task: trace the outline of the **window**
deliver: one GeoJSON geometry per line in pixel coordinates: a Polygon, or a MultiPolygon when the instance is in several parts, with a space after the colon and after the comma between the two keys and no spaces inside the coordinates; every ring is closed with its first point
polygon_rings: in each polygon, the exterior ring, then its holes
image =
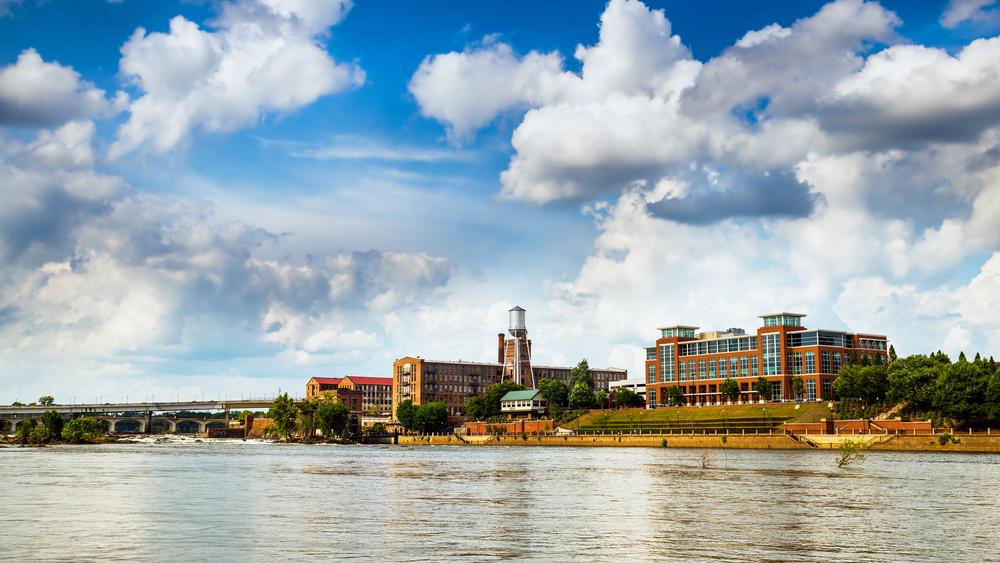
{"type": "Polygon", "coordinates": [[[841,354],[838,352],[833,352],[833,373],[839,373],[842,364],[841,361],[841,354]]]}
{"type": "Polygon", "coordinates": [[[748,375],[748,371],[749,359],[747,356],[741,356],[740,359],[740,375],[744,377],[748,375]]]}
{"type": "Polygon", "coordinates": [[[827,400],[832,400],[832,383],[829,381],[822,381],[822,388],[823,398],[827,400]]]}
{"type": "Polygon", "coordinates": [[[718,366],[718,374],[720,378],[726,377],[727,373],[727,368],[728,362],[726,358],[720,358],[718,366]]]}
{"type": "Polygon", "coordinates": [[[692,380],[696,379],[696,361],[692,360],[688,362],[688,367],[689,379],[692,380]]]}
{"type": "Polygon", "coordinates": [[[667,344],[660,347],[660,357],[661,375],[660,380],[664,382],[674,381],[674,344],[667,344]]]}
{"type": "Polygon", "coordinates": [[[656,358],[656,348],[654,347],[648,347],[650,348],[646,348],[646,359],[649,360],[655,360],[656,358]]]}
{"type": "Polygon", "coordinates": [[[678,379],[681,381],[687,381],[687,362],[679,362],[678,369],[679,367],[679,375],[678,379]]]}
{"type": "Polygon", "coordinates": [[[822,351],[821,356],[821,365],[823,373],[833,373],[832,370],[831,355],[829,351],[822,351]]]}
{"type": "Polygon", "coordinates": [[[782,399],[782,384],[779,382],[771,382],[771,391],[772,389],[771,397],[772,401],[780,402],[782,399]]]}
{"type": "Polygon", "coordinates": [[[805,401],[816,401],[816,385],[814,380],[806,380],[805,383],[805,401]]]}
{"type": "Polygon", "coordinates": [[[729,373],[730,377],[737,377],[737,372],[738,358],[734,356],[729,359],[729,373]]]}
{"type": "Polygon", "coordinates": [[[650,384],[656,383],[656,366],[653,362],[648,365],[648,375],[647,382],[650,384]]]}
{"type": "Polygon", "coordinates": [[[805,352],[805,369],[804,373],[816,373],[815,352],[805,352]]]}
{"type": "Polygon", "coordinates": [[[698,379],[706,379],[706,361],[702,359],[703,360],[698,360],[698,379]]]}
{"type": "Polygon", "coordinates": [[[779,375],[781,372],[781,340],[780,333],[770,333],[762,335],[762,348],[763,366],[763,373],[765,376],[770,375],[779,375]]]}
{"type": "Polygon", "coordinates": [[[711,359],[708,364],[708,378],[712,379],[716,377],[716,359],[711,359]]]}
{"type": "Polygon", "coordinates": [[[758,376],[759,371],[758,368],[758,356],[751,356],[751,371],[752,369],[751,375],[755,377],[758,376]]]}
{"type": "Polygon", "coordinates": [[[802,361],[803,357],[801,352],[794,352],[791,356],[792,371],[793,375],[802,375],[802,361]]]}

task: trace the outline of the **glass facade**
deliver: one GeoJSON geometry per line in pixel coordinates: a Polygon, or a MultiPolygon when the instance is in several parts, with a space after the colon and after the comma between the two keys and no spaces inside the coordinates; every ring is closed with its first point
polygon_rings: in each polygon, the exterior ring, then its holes
{"type": "Polygon", "coordinates": [[[805,373],[809,374],[816,373],[815,352],[805,352],[805,373]]]}
{"type": "Polygon", "coordinates": [[[801,321],[802,316],[798,315],[772,315],[764,317],[764,327],[777,326],[802,326],[801,321]]]}
{"type": "Polygon", "coordinates": [[[698,360],[698,379],[706,379],[706,360],[698,360]]]}
{"type": "Polygon", "coordinates": [[[827,400],[832,400],[832,382],[828,381],[823,381],[822,386],[823,398],[827,400]]]}
{"type": "Polygon", "coordinates": [[[650,384],[656,383],[656,365],[652,363],[647,366],[648,373],[647,382],[650,384]]]}
{"type": "Polygon", "coordinates": [[[687,381],[687,363],[682,361],[678,365],[678,379],[681,381],[687,381]]]}
{"type": "Polygon", "coordinates": [[[806,380],[805,383],[805,401],[816,401],[816,384],[814,380],[806,380]]]}
{"type": "Polygon", "coordinates": [[[740,375],[744,377],[748,375],[748,371],[749,359],[747,356],[740,356],[740,375]]]}
{"type": "Polygon", "coordinates": [[[750,360],[751,364],[751,375],[755,377],[758,376],[759,372],[758,365],[759,365],[757,356],[751,356],[750,360]]]}
{"type": "Polygon", "coordinates": [[[801,375],[803,372],[803,356],[801,352],[795,352],[791,354],[791,370],[793,375],[801,375]]]}
{"type": "Polygon", "coordinates": [[[839,373],[842,363],[842,355],[838,352],[833,352],[833,373],[839,373]]]}
{"type": "Polygon", "coordinates": [[[781,337],[780,333],[769,333],[762,335],[762,350],[763,372],[764,376],[771,375],[779,375],[781,372],[781,337]]]}
{"type": "Polygon", "coordinates": [[[772,401],[781,401],[783,397],[782,392],[782,384],[779,382],[771,382],[772,398],[771,396],[772,401]]]}
{"type": "Polygon", "coordinates": [[[660,346],[660,365],[661,369],[660,380],[663,382],[670,382],[674,381],[674,344],[665,344],[660,346]]]}
{"type": "Polygon", "coordinates": [[[822,373],[834,373],[832,370],[831,353],[828,351],[822,351],[821,355],[822,367],[822,373]]]}

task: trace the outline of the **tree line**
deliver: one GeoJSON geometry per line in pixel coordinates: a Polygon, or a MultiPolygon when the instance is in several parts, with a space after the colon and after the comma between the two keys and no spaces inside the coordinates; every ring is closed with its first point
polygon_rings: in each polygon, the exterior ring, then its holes
{"type": "Polygon", "coordinates": [[[871,363],[864,360],[850,362],[842,367],[833,385],[839,399],[853,399],[868,402],[887,401],[893,403],[906,403],[908,411],[928,413],[937,418],[946,418],[958,421],[991,420],[1000,419],[1000,373],[994,358],[984,359],[978,354],[969,362],[963,351],[954,363],[946,354],[939,351],[929,355],[919,354],[897,359],[891,351],[889,364],[871,363]]]}
{"type": "Polygon", "coordinates": [[[76,444],[96,442],[107,434],[104,421],[93,417],[83,417],[65,421],[62,416],[56,410],[46,410],[38,421],[31,419],[22,421],[17,427],[14,440],[23,445],[31,444],[36,445],[64,443],[76,444]]]}
{"type": "Polygon", "coordinates": [[[419,405],[414,405],[412,401],[408,399],[398,403],[396,411],[396,419],[407,431],[423,433],[439,432],[448,429],[448,406],[443,402],[432,402],[419,405]]]}
{"type": "Polygon", "coordinates": [[[284,393],[276,397],[266,416],[273,421],[278,436],[286,440],[290,440],[295,437],[311,441],[317,439],[317,430],[324,440],[342,437],[350,430],[350,412],[348,407],[330,394],[298,402],[284,393]]]}

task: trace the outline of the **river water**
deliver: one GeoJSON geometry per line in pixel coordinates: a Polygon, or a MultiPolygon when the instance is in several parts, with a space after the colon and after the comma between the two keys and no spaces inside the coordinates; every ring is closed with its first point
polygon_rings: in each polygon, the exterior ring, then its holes
{"type": "Polygon", "coordinates": [[[394,561],[458,559],[575,560],[672,560],[981,561],[1000,560],[1000,455],[870,453],[865,461],[846,470],[835,468],[833,452],[712,450],[703,469],[703,450],[628,448],[309,446],[262,443],[182,442],[0,449],[0,560],[245,561],[364,559],[394,561]]]}

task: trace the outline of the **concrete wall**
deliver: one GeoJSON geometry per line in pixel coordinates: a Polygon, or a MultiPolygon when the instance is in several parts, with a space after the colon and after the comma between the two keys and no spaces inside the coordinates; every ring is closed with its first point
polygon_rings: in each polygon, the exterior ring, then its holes
{"type": "MultiPolygon", "coordinates": [[[[721,435],[684,435],[676,435],[530,436],[525,440],[520,436],[459,436],[449,435],[427,436],[399,436],[399,445],[507,446],[566,446],[589,447],[664,447],[662,441],[666,439],[666,447],[683,448],[777,449],[813,449],[808,445],[783,434],[765,435],[729,435],[724,443],[721,435]]],[[[925,436],[891,436],[883,443],[875,443],[869,449],[883,451],[961,452],[1000,453],[1000,436],[989,436],[977,435],[969,436],[955,435],[960,443],[941,446],[936,435],[925,436]]]]}

